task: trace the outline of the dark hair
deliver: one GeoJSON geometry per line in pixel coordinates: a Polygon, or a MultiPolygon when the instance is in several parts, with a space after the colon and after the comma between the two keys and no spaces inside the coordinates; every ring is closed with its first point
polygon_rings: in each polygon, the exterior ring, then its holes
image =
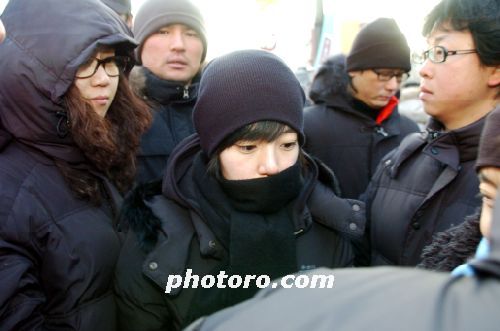
{"type": "MultiPolygon", "coordinates": [[[[151,115],[146,104],[131,91],[126,75],[120,74],[116,95],[105,117],[100,117],[88,102],[82,98],[78,88],[73,84],[64,97],[67,108],[71,135],[75,143],[81,150],[91,165],[109,179],[122,194],[131,187],[136,169],[136,153],[139,146],[141,135],[151,123],[151,115]]],[[[103,200],[103,192],[100,179],[87,170],[73,168],[69,164],[59,160],[55,162],[71,189],[78,198],[89,201],[96,205],[100,205],[103,200]]]]}
{"type": "Polygon", "coordinates": [[[423,35],[428,36],[437,28],[443,24],[448,23],[457,31],[469,30],[472,36],[479,57],[482,64],[488,66],[495,66],[500,64],[500,23],[499,14],[500,10],[498,0],[442,0],[426,17],[423,29],[423,35]]]}
{"type": "MultiPolygon", "coordinates": [[[[271,142],[277,139],[283,133],[291,129],[288,125],[275,121],[265,121],[260,121],[249,124],[243,127],[226,137],[219,145],[214,154],[211,158],[208,163],[207,171],[218,179],[221,174],[219,156],[221,152],[238,142],[243,140],[248,141],[262,141],[271,142]]],[[[299,150],[299,161],[303,166],[307,162],[301,147],[299,150]]]]}

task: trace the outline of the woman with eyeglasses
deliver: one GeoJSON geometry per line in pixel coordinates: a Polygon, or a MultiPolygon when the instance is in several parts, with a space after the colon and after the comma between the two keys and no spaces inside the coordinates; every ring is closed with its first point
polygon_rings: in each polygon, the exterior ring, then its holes
{"type": "Polygon", "coordinates": [[[420,96],[426,113],[432,117],[424,134],[413,134],[404,139],[398,148],[383,158],[366,192],[367,212],[370,227],[371,252],[367,250],[365,255],[372,265],[406,265],[415,266],[421,262],[422,249],[431,242],[434,234],[446,230],[463,222],[466,216],[473,214],[481,203],[478,188],[479,184],[475,168],[479,139],[487,115],[498,106],[500,87],[500,37],[499,2],[495,0],[443,0],[428,14],[423,30],[429,45],[428,50],[413,58],[422,64],[419,71],[421,77],[420,96]]]}
{"type": "Polygon", "coordinates": [[[136,44],[123,22],[98,0],[53,0],[39,1],[18,0],[9,2],[1,18],[9,34],[0,46],[0,215],[0,330],[116,330],[115,302],[111,284],[120,247],[120,240],[114,220],[120,206],[121,194],[128,190],[135,174],[135,155],[141,135],[151,120],[143,102],[136,98],[128,86],[127,75],[131,65],[131,56],[136,44]]]}

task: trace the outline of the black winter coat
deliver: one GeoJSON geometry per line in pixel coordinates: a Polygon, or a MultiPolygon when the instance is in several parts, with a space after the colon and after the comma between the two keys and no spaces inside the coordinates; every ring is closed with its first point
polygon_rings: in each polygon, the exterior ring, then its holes
{"type": "Polygon", "coordinates": [[[152,105],[153,120],[150,129],[143,134],[137,158],[138,163],[136,181],[139,184],[161,179],[167,166],[167,161],[174,147],[186,137],[194,133],[194,126],[192,122],[192,111],[197,97],[199,81],[199,74],[194,78],[192,83],[187,87],[177,82],[162,80],[145,67],[135,67],[131,74],[131,85],[138,95],[142,97],[152,105]]]}
{"type": "Polygon", "coordinates": [[[120,196],[112,185],[88,164],[82,152],[72,141],[71,134],[63,135],[64,119],[60,114],[66,111],[61,99],[73,82],[77,68],[93,54],[99,44],[129,43],[129,47],[135,44],[127,28],[111,10],[96,1],[67,1],[51,0],[39,1],[18,0],[9,2],[1,18],[10,34],[0,46],[0,163],[0,330],[65,330],[112,331],[116,329],[116,310],[111,282],[121,243],[111,221],[111,210],[118,207],[120,196]],[[81,169],[86,169],[101,178],[111,201],[98,208],[75,197],[54,163],[54,159],[63,160],[81,169]],[[63,29],[46,23],[53,20],[65,24],[63,29]],[[24,13],[26,20],[19,20],[17,15],[11,14],[20,11],[24,13]]]}
{"type": "Polygon", "coordinates": [[[358,109],[354,109],[352,98],[347,92],[349,80],[342,57],[332,62],[325,63],[318,72],[311,87],[310,96],[316,104],[304,109],[304,129],[306,137],[305,151],[317,157],[333,170],[339,180],[342,197],[356,199],[365,191],[376,168],[383,156],[398,146],[404,137],[410,133],[419,131],[418,126],[410,119],[399,114],[396,106],[390,116],[378,125],[375,120],[358,109]]]}
{"type": "Polygon", "coordinates": [[[461,129],[443,132],[439,122],[433,121],[429,124],[428,132],[421,134],[413,134],[404,139],[400,146],[383,159],[367,190],[366,198],[368,214],[370,220],[371,256],[371,265],[383,265],[390,264],[416,266],[421,260],[422,249],[431,242],[434,234],[448,229],[464,221],[466,216],[472,215],[481,204],[478,188],[479,183],[475,169],[480,134],[484,124],[484,118],[461,129]]]}
{"type": "MultiPolygon", "coordinates": [[[[120,256],[116,274],[116,287],[118,298],[120,330],[175,330],[185,325],[187,314],[193,304],[192,300],[197,290],[190,288],[176,288],[169,294],[164,294],[166,282],[169,275],[184,275],[187,268],[193,269],[192,273],[201,277],[210,273],[219,263],[220,257],[227,253],[205,221],[202,214],[195,205],[184,197],[193,190],[191,171],[193,158],[200,150],[196,134],[182,143],[171,159],[163,185],[165,195],[147,196],[152,194],[151,188],[142,187],[132,195],[126,210],[133,229],[128,235],[120,256]],[[141,249],[152,238],[157,240],[148,254],[141,249]],[[159,219],[154,223],[151,213],[159,219]],[[150,208],[140,207],[143,202],[150,208]]],[[[333,192],[331,187],[333,179],[329,170],[309,159],[313,167],[318,167],[318,176],[324,183],[318,182],[310,188],[311,192],[304,196],[307,200],[306,207],[298,212],[296,228],[297,270],[325,266],[347,267],[352,265],[353,257],[350,239],[358,238],[364,233],[364,207],[359,201],[339,199],[333,192]]]]}

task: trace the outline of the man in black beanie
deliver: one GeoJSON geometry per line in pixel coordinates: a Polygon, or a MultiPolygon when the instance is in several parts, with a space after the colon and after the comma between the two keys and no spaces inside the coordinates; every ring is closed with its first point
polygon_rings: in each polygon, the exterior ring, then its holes
{"type": "Polygon", "coordinates": [[[358,198],[365,190],[381,158],[392,149],[398,146],[400,142],[407,134],[418,131],[417,125],[410,119],[400,115],[398,111],[396,93],[411,67],[410,62],[410,52],[406,40],[393,19],[380,18],[365,26],[356,36],[349,56],[337,55],[327,60],[318,71],[313,81],[309,96],[316,104],[305,109],[306,150],[319,158],[335,171],[338,177],[344,198],[358,198]]]}
{"type": "Polygon", "coordinates": [[[149,131],[144,134],[138,156],[138,170],[136,178],[138,184],[160,179],[167,164],[167,160],[172,150],[180,141],[195,132],[192,121],[192,110],[196,100],[202,64],[206,56],[207,46],[205,27],[203,18],[198,8],[188,0],[148,0],[140,8],[135,18],[133,30],[135,37],[139,43],[136,53],[136,60],[138,64],[131,73],[130,79],[133,89],[150,104],[154,115],[152,126],[149,131]]]}
{"type": "Polygon", "coordinates": [[[133,16],[131,10],[131,4],[130,0],[101,0],[101,1],[116,12],[120,17],[127,25],[128,27],[132,29],[133,23],[133,16]]]}

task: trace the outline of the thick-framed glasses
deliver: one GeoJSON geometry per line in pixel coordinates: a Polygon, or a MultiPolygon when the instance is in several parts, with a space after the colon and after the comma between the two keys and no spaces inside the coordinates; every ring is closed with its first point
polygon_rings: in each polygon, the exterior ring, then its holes
{"type": "Polygon", "coordinates": [[[124,71],[128,64],[130,60],[127,56],[112,56],[103,59],[91,58],[85,63],[80,66],[76,74],[76,78],[84,79],[92,77],[97,71],[101,65],[104,69],[105,73],[110,77],[116,77],[120,75],[120,73],[124,71]]]}
{"type": "Polygon", "coordinates": [[[390,81],[394,76],[399,84],[409,78],[409,74],[405,72],[398,72],[388,71],[377,69],[372,69],[372,71],[376,74],[379,81],[386,82],[390,81]]]}
{"type": "Polygon", "coordinates": [[[478,53],[476,49],[460,50],[449,50],[442,46],[435,46],[427,50],[422,53],[416,53],[412,54],[412,60],[414,63],[421,64],[427,59],[434,63],[441,63],[445,62],[448,56],[464,54],[478,53]]]}

